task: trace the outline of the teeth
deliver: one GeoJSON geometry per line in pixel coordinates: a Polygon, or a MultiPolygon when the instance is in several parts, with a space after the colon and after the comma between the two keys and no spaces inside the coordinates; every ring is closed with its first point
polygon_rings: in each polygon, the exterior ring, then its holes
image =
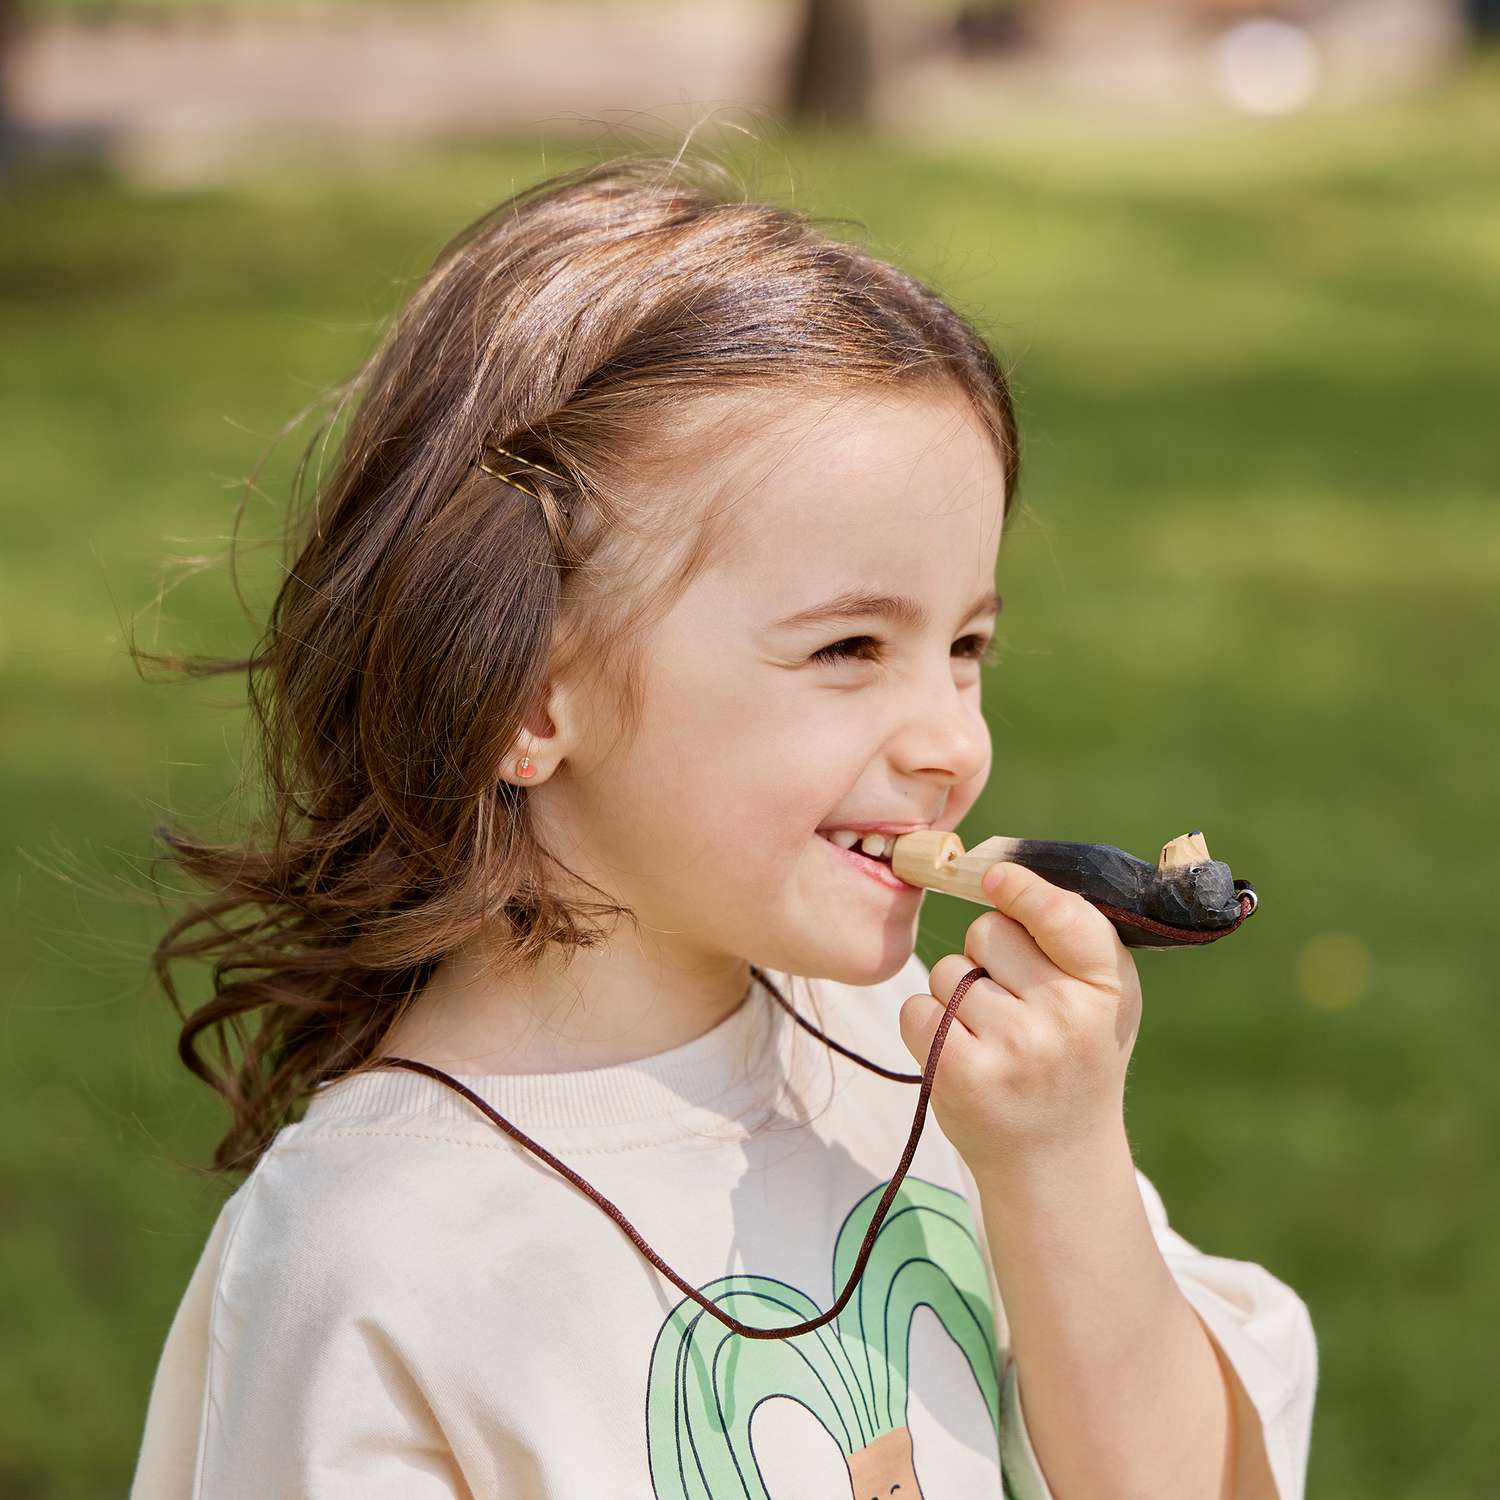
{"type": "Polygon", "coordinates": [[[875,832],[862,834],[853,830],[834,830],[825,835],[834,845],[842,849],[851,850],[857,846],[865,855],[879,859],[887,857],[894,842],[894,838],[875,832]]]}

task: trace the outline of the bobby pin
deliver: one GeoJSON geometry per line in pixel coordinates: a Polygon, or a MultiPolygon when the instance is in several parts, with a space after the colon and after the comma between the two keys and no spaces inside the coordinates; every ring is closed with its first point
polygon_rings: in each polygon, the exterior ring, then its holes
{"type": "MultiPolygon", "coordinates": [[[[567,476],[558,470],[540,462],[527,459],[492,441],[485,444],[485,451],[492,451],[530,468],[536,469],[557,479],[567,481],[567,476]]],[[[487,474],[540,502],[541,496],[532,488],[523,484],[516,479],[493,468],[481,457],[477,466],[487,474]]]]}

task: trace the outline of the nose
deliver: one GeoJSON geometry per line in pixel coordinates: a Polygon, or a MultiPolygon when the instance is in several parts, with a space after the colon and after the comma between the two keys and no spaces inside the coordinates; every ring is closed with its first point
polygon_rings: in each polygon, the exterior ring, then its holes
{"type": "Polygon", "coordinates": [[[959,686],[946,660],[934,670],[923,673],[904,697],[901,721],[888,746],[894,765],[903,775],[916,776],[947,786],[957,785],[985,775],[991,760],[991,742],[988,726],[981,711],[978,686],[959,686]]]}

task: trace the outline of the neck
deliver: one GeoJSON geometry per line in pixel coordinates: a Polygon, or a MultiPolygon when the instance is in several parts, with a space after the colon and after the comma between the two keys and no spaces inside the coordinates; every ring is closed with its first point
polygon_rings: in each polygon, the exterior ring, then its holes
{"type": "Polygon", "coordinates": [[[386,1035],[378,1054],[410,1057],[462,1075],[555,1073],[620,1065],[688,1044],[721,1022],[744,1000],[750,976],[746,960],[678,952],[625,923],[605,944],[573,952],[569,958],[550,955],[532,969],[495,974],[491,953],[478,941],[454,950],[443,960],[409,1012],[386,1035]]]}

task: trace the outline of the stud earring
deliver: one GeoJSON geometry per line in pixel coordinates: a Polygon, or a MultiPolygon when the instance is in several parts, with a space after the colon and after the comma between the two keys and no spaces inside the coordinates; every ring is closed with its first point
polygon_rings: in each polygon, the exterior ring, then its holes
{"type": "Polygon", "coordinates": [[[519,779],[529,779],[534,776],[536,768],[528,754],[523,754],[517,763],[515,773],[519,779]]]}

